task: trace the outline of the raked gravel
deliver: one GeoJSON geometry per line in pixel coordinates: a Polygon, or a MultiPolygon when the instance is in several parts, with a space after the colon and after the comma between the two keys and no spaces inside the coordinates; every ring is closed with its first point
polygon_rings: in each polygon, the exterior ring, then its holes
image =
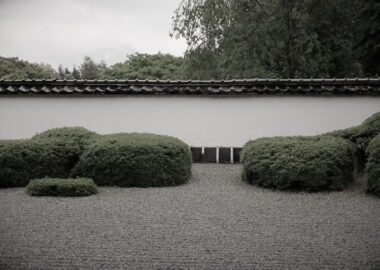
{"type": "Polygon", "coordinates": [[[193,166],[193,178],[183,186],[164,188],[100,188],[100,193],[89,197],[75,198],[29,197],[23,188],[0,189],[0,269],[290,269],[380,269],[380,199],[369,195],[350,192],[299,193],[272,191],[246,184],[240,179],[241,165],[197,164],[193,166]]]}

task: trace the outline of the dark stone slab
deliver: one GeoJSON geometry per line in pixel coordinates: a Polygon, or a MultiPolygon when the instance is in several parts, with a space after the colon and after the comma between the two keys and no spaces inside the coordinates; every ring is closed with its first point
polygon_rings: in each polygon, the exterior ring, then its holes
{"type": "Polygon", "coordinates": [[[201,163],[203,162],[203,158],[202,147],[190,147],[190,148],[192,155],[192,159],[194,163],[201,163]]]}
{"type": "Polygon", "coordinates": [[[232,163],[240,163],[240,152],[242,151],[242,147],[234,147],[233,150],[233,158],[234,162],[232,163]]]}
{"type": "Polygon", "coordinates": [[[205,147],[204,150],[204,162],[207,163],[216,163],[216,147],[205,147]]]}
{"type": "Polygon", "coordinates": [[[231,148],[227,147],[220,147],[219,150],[219,163],[231,163],[231,148]]]}

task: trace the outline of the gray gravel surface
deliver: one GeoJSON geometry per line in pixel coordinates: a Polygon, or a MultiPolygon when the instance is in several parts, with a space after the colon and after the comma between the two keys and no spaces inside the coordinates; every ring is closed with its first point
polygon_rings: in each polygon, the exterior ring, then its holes
{"type": "Polygon", "coordinates": [[[193,166],[193,177],[186,185],[166,188],[100,188],[100,194],[82,198],[29,197],[22,188],[0,189],[0,269],[202,269],[380,269],[380,198],[350,192],[298,193],[272,191],[249,185],[240,180],[241,167],[237,165],[198,164],[193,166]]]}

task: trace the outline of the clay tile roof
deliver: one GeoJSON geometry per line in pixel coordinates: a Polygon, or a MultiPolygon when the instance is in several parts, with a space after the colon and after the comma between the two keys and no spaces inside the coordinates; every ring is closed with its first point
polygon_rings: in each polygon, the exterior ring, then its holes
{"type": "Polygon", "coordinates": [[[267,79],[211,80],[207,81],[191,80],[176,81],[158,80],[47,80],[0,80],[0,95],[112,95],[116,94],[123,95],[231,95],[380,95],[380,78],[352,78],[348,79],[267,79]]]}

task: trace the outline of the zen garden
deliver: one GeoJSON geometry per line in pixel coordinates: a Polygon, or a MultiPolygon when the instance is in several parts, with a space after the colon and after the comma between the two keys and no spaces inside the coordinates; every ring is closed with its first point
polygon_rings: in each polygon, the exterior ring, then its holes
{"type": "Polygon", "coordinates": [[[126,1],[106,3],[70,0],[65,3],[37,0],[33,5],[22,0],[25,9],[15,2],[5,0],[0,6],[0,80],[0,269],[380,269],[380,7],[378,1],[352,1],[242,0],[126,1]],[[133,44],[125,59],[97,61],[98,54],[106,58],[120,35],[127,35],[121,44],[133,44]],[[14,18],[19,12],[29,20],[19,22],[24,28],[20,38],[13,35],[19,27],[14,18]],[[29,39],[45,30],[49,46],[29,39]],[[183,51],[169,51],[171,42],[179,42],[183,51]],[[74,21],[64,26],[56,23],[66,16],[74,21]],[[95,46],[91,57],[79,50],[82,46],[86,49],[95,46]],[[20,46],[27,41],[34,49],[20,46]],[[166,32],[169,41],[158,37],[166,32]],[[70,47],[70,39],[76,40],[75,47],[70,47]],[[78,52],[82,62],[78,62],[74,52],[78,52]]]}

